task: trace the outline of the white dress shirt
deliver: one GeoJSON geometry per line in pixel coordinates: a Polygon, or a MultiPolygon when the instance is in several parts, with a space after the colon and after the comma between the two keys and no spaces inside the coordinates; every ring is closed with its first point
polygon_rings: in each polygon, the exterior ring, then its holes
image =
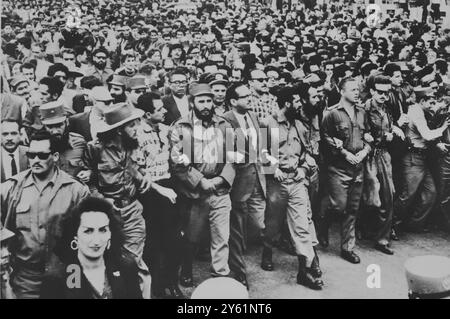
{"type": "Polygon", "coordinates": [[[184,117],[188,115],[189,113],[189,104],[187,95],[185,95],[180,99],[173,95],[173,97],[175,101],[181,116],[182,117],[184,117]]]}
{"type": "Polygon", "coordinates": [[[254,148],[255,150],[257,147],[257,137],[258,139],[257,133],[250,116],[248,113],[244,114],[241,114],[233,110],[233,112],[237,119],[239,123],[240,128],[242,129],[246,137],[247,137],[250,132],[253,149],[254,148]],[[247,124],[246,126],[245,114],[246,115],[249,128],[249,132],[247,132],[246,128],[247,124]]]}
{"type": "MultiPolygon", "coordinates": [[[[2,154],[2,164],[5,175],[5,179],[12,177],[12,172],[11,159],[12,159],[9,152],[2,148],[1,152],[2,154]]],[[[18,148],[11,154],[14,154],[14,158],[16,163],[17,172],[19,173],[20,172],[19,153],[19,148],[18,148]]]]}

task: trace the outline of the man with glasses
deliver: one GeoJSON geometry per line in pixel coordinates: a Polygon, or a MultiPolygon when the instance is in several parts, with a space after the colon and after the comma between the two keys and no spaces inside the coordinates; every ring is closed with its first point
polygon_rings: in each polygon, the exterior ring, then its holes
{"type": "Polygon", "coordinates": [[[11,278],[11,286],[17,298],[36,299],[40,297],[40,288],[44,274],[52,270],[50,260],[61,231],[61,222],[64,215],[73,209],[81,200],[89,195],[89,189],[58,168],[59,154],[56,149],[57,141],[46,131],[42,131],[33,135],[30,140],[30,145],[27,154],[31,168],[9,179],[2,187],[1,198],[2,224],[8,229],[15,232],[16,236],[12,241],[11,249],[13,274],[11,278]]]}
{"type": "Polygon", "coordinates": [[[171,72],[168,78],[169,82],[170,94],[166,95],[163,99],[164,107],[167,111],[165,119],[164,124],[169,125],[181,117],[184,117],[188,115],[190,110],[188,99],[186,92],[188,81],[187,76],[183,68],[178,68],[171,72]]]}
{"type": "Polygon", "coordinates": [[[445,122],[439,127],[435,129],[430,129],[426,119],[427,113],[436,113],[438,106],[434,97],[431,87],[417,87],[413,90],[416,96],[417,102],[410,107],[408,113],[409,122],[406,131],[406,139],[409,143],[407,152],[402,159],[403,168],[402,173],[405,182],[395,203],[396,216],[399,224],[403,224],[403,229],[418,232],[424,231],[427,218],[431,212],[436,198],[436,188],[427,159],[430,143],[440,138],[447,129],[450,124],[450,118],[447,118],[445,122]]]}
{"type": "Polygon", "coordinates": [[[92,65],[86,72],[85,76],[93,75],[99,78],[102,82],[102,83],[106,84],[106,81],[110,75],[114,73],[112,69],[107,66],[108,52],[103,46],[93,51],[92,58],[92,65]]]}
{"type": "Polygon", "coordinates": [[[250,86],[252,94],[251,97],[251,108],[253,112],[255,112],[260,120],[266,118],[271,115],[275,114],[279,109],[275,96],[269,93],[269,88],[267,85],[268,79],[264,71],[258,70],[256,69],[250,72],[251,79],[250,80],[250,86]]]}

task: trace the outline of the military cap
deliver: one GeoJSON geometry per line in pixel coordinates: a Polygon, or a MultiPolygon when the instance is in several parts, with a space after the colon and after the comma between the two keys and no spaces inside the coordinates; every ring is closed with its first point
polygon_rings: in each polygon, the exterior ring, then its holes
{"type": "Polygon", "coordinates": [[[44,104],[41,106],[39,108],[41,119],[42,124],[47,125],[55,124],[64,122],[66,119],[66,113],[62,101],[53,101],[44,104]]]}

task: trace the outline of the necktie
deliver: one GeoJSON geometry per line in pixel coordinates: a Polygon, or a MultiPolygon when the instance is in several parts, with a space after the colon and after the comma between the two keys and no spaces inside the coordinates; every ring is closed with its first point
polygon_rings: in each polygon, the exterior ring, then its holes
{"type": "Polygon", "coordinates": [[[9,154],[9,155],[11,158],[11,173],[12,175],[10,176],[15,176],[17,173],[17,167],[16,162],[14,156],[14,154],[9,154]]]}
{"type": "Polygon", "coordinates": [[[253,158],[255,154],[257,145],[257,139],[256,132],[250,125],[249,120],[247,114],[245,114],[244,117],[245,122],[245,126],[248,142],[249,140],[249,145],[251,148],[251,157],[253,158]]]}

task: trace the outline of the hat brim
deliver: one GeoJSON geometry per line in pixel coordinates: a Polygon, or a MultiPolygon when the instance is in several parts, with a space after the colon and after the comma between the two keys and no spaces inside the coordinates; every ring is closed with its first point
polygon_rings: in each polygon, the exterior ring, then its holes
{"type": "Polygon", "coordinates": [[[143,85],[143,86],[130,87],[130,90],[145,89],[147,89],[147,86],[143,85]]]}
{"type": "Polygon", "coordinates": [[[220,85],[218,84],[228,86],[229,82],[225,80],[215,80],[209,83],[210,86],[216,85],[220,85]]]}
{"type": "Polygon", "coordinates": [[[15,236],[15,234],[11,231],[5,228],[4,228],[0,230],[0,242],[6,241],[6,240],[15,236]]]}
{"type": "Polygon", "coordinates": [[[204,95],[214,97],[214,94],[211,92],[205,91],[201,91],[203,92],[199,92],[194,95],[192,95],[192,97],[196,97],[204,95]]]}
{"type": "Polygon", "coordinates": [[[64,116],[62,117],[54,118],[46,120],[41,120],[41,123],[44,125],[50,125],[64,122],[67,118],[68,117],[64,116]]]}
{"type": "Polygon", "coordinates": [[[112,125],[107,125],[109,124],[104,123],[104,125],[97,130],[97,133],[104,133],[112,130],[130,122],[137,119],[141,118],[145,113],[144,111],[139,109],[135,109],[130,117],[128,118],[118,122],[112,125]]]}
{"type": "Polygon", "coordinates": [[[73,78],[82,77],[84,76],[84,74],[76,71],[69,71],[68,73],[68,77],[75,77],[73,78]]]}
{"type": "Polygon", "coordinates": [[[126,87],[126,83],[122,83],[113,81],[109,82],[107,82],[107,84],[114,85],[122,86],[126,87]]]}

